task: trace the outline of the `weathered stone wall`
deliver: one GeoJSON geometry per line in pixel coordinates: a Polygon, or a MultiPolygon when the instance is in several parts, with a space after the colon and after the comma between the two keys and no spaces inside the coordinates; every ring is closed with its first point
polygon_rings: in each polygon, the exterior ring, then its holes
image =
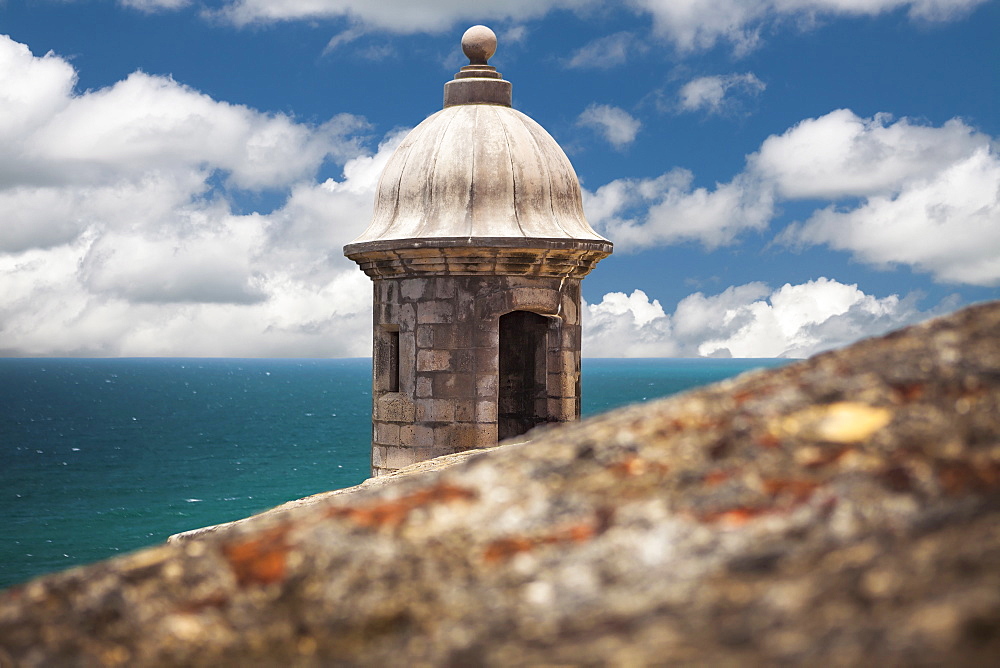
{"type": "Polygon", "coordinates": [[[537,397],[525,422],[564,422],[579,418],[580,328],[580,280],[572,278],[478,274],[469,275],[429,275],[374,279],[373,424],[372,473],[379,476],[422,460],[467,449],[492,446],[498,442],[498,402],[508,387],[499,378],[500,317],[512,312],[525,311],[547,317],[548,326],[537,363],[544,392],[537,397]],[[398,382],[391,376],[398,368],[398,382]]]}
{"type": "Polygon", "coordinates": [[[206,534],[44,578],[0,594],[0,666],[428,666],[608,665],[995,666],[1000,648],[1000,303],[992,303],[786,367],[749,374],[708,388],[527,435],[528,441],[428,462],[335,495],[325,495],[206,534]]]}

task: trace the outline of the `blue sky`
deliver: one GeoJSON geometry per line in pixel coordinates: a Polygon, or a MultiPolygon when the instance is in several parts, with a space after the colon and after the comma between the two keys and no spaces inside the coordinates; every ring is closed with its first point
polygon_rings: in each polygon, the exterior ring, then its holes
{"type": "Polygon", "coordinates": [[[459,37],[473,23],[489,24],[500,37],[493,63],[514,85],[514,106],[539,121],[563,145],[583,183],[586,212],[594,228],[616,243],[616,252],[585,279],[585,356],[803,356],[1000,294],[1000,48],[1000,1],[986,0],[517,0],[470,3],[453,0],[214,0],[0,0],[0,354],[40,356],[364,356],[370,351],[370,282],[340,251],[366,227],[379,172],[404,132],[441,107],[442,86],[462,64],[459,37]]]}

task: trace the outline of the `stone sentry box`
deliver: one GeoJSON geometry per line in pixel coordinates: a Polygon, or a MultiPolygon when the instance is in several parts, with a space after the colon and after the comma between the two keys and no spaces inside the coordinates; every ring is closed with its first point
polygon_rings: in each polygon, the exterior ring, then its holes
{"type": "Polygon", "coordinates": [[[461,43],[471,62],[446,84],[444,109],[426,119],[405,138],[382,172],[370,227],[343,251],[374,280],[373,418],[372,473],[380,476],[421,460],[472,448],[488,447],[543,423],[576,420],[580,413],[580,280],[613,249],[611,243],[594,232],[584,217],[578,179],[566,155],[544,128],[511,107],[511,84],[486,63],[496,49],[496,37],[487,27],[475,26],[467,31],[461,43]]]}

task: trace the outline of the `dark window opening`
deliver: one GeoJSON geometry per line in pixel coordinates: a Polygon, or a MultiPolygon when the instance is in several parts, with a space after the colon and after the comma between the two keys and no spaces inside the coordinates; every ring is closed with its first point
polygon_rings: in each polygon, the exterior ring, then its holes
{"type": "Polygon", "coordinates": [[[374,389],[377,393],[400,392],[400,333],[397,325],[381,325],[375,329],[373,360],[374,389]]]}
{"type": "Polygon", "coordinates": [[[528,311],[515,311],[500,317],[499,325],[498,436],[500,440],[522,434],[539,424],[548,421],[548,410],[546,385],[547,375],[547,336],[550,319],[528,311]]]}
{"type": "Polygon", "coordinates": [[[388,378],[387,387],[388,392],[399,392],[400,384],[400,341],[399,330],[386,332],[387,336],[387,374],[388,378]]]}

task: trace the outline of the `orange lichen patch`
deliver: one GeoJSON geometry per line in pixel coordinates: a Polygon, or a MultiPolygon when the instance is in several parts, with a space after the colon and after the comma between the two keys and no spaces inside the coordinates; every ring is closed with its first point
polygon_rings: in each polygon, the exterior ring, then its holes
{"type": "Polygon", "coordinates": [[[976,492],[983,492],[993,490],[1000,485],[1000,462],[968,462],[961,460],[937,460],[935,464],[937,479],[942,490],[948,495],[955,496],[976,492]]]}
{"type": "Polygon", "coordinates": [[[731,471],[718,470],[707,473],[703,476],[702,481],[706,486],[716,486],[730,479],[733,475],[731,471]]]}
{"type": "Polygon", "coordinates": [[[807,501],[819,485],[819,483],[810,480],[798,479],[766,479],[762,482],[765,493],[773,497],[783,496],[790,497],[795,504],[807,501]]]}
{"type": "Polygon", "coordinates": [[[647,469],[646,461],[639,457],[635,456],[630,456],[613,464],[609,467],[612,472],[624,476],[634,476],[643,474],[647,469]]]}
{"type": "Polygon", "coordinates": [[[781,443],[781,439],[769,432],[767,432],[754,439],[755,444],[761,447],[768,448],[778,448],[781,443]]]}
{"type": "Polygon", "coordinates": [[[597,509],[593,522],[583,522],[559,528],[549,533],[533,536],[517,536],[498,539],[490,542],[484,550],[483,557],[486,562],[493,563],[509,559],[517,554],[531,551],[541,546],[583,543],[603,533],[610,527],[613,511],[607,508],[597,509]]]}
{"type": "Polygon", "coordinates": [[[756,518],[766,515],[790,511],[808,501],[820,484],[814,481],[799,479],[779,479],[775,478],[762,480],[763,491],[775,503],[756,506],[740,506],[694,515],[695,520],[704,523],[720,524],[732,527],[741,526],[756,518]]]}
{"type": "Polygon", "coordinates": [[[583,523],[559,529],[551,533],[532,537],[514,537],[498,539],[491,542],[486,546],[483,555],[484,560],[488,562],[494,562],[506,560],[519,553],[531,551],[540,546],[581,543],[593,538],[598,532],[596,527],[590,524],[583,523]]]}
{"type": "Polygon", "coordinates": [[[625,476],[637,476],[649,473],[665,474],[669,471],[669,467],[661,462],[653,462],[634,455],[629,456],[610,465],[609,470],[618,475],[625,476]]]}
{"type": "Polygon", "coordinates": [[[753,398],[762,398],[770,395],[774,393],[775,388],[772,384],[771,385],[738,391],[732,395],[732,398],[737,405],[741,405],[753,398]]]}
{"type": "Polygon", "coordinates": [[[226,544],[222,548],[222,552],[234,573],[238,585],[243,586],[254,584],[265,585],[283,581],[286,570],[286,559],[289,549],[286,539],[289,527],[281,526],[262,533],[259,537],[226,544]]]}
{"type": "Polygon", "coordinates": [[[483,556],[484,560],[490,563],[508,559],[519,553],[531,551],[538,544],[532,539],[521,537],[515,538],[506,538],[494,540],[487,545],[484,551],[483,556]]]}
{"type": "Polygon", "coordinates": [[[675,432],[682,432],[690,430],[699,431],[722,426],[721,420],[697,413],[684,413],[670,420],[669,425],[675,432]]]}
{"type": "Polygon", "coordinates": [[[394,528],[400,526],[413,510],[433,504],[460,501],[470,501],[477,498],[475,491],[445,483],[440,484],[403,496],[397,499],[361,506],[332,508],[326,513],[329,518],[346,519],[363,528],[394,528]]]}
{"type": "Polygon", "coordinates": [[[891,385],[899,401],[906,403],[918,400],[923,396],[925,389],[925,384],[917,382],[912,383],[891,385]]]}
{"type": "Polygon", "coordinates": [[[750,507],[741,506],[733,508],[704,514],[696,518],[703,523],[716,523],[732,527],[744,525],[751,520],[763,515],[773,512],[774,508],[750,507]]]}

